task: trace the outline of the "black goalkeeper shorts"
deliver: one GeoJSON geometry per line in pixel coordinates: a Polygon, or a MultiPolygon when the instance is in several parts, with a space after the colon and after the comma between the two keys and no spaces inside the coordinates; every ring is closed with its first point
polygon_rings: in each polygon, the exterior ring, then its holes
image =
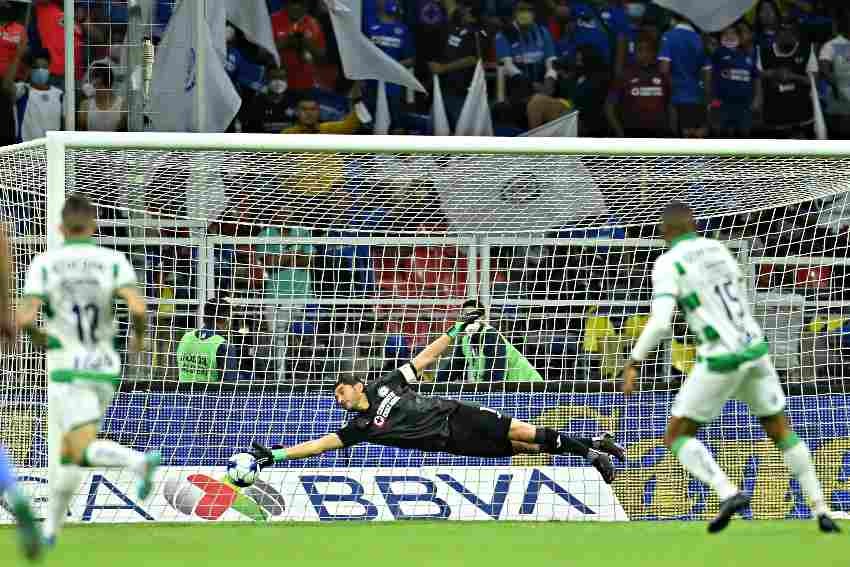
{"type": "Polygon", "coordinates": [[[465,403],[460,403],[458,408],[449,419],[450,437],[444,451],[452,454],[475,457],[504,457],[513,455],[512,445],[508,437],[512,418],[490,409],[465,403]]]}

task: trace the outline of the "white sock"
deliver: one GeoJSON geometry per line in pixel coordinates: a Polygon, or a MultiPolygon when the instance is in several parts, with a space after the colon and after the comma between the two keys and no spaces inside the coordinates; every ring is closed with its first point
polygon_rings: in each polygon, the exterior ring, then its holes
{"type": "Polygon", "coordinates": [[[85,451],[84,458],[87,466],[114,467],[129,468],[137,472],[143,469],[144,465],[144,454],[109,440],[98,439],[90,443],[85,451]]]}
{"type": "Polygon", "coordinates": [[[703,443],[693,437],[681,437],[673,443],[672,450],[685,469],[693,476],[702,482],[710,486],[718,495],[721,501],[737,494],[738,490],[731,482],[725,473],[719,466],[703,443]]]}
{"type": "Polygon", "coordinates": [[[49,495],[48,512],[44,527],[44,535],[49,538],[56,535],[64,522],[66,517],[71,500],[76,493],[83,479],[83,471],[76,465],[60,465],[49,476],[49,495]]]}
{"type": "Polygon", "coordinates": [[[815,515],[828,514],[829,510],[826,504],[821,485],[816,475],[809,450],[805,442],[799,439],[793,432],[791,435],[777,444],[783,451],[783,458],[791,474],[799,483],[815,515]]]}

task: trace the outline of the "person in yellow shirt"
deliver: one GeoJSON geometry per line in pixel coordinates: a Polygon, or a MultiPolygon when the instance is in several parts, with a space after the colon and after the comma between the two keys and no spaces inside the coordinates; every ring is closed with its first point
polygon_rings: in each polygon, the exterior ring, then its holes
{"type": "Polygon", "coordinates": [[[318,100],[308,93],[298,102],[296,110],[296,124],[283,130],[282,134],[352,134],[358,130],[363,122],[368,122],[371,118],[367,110],[360,100],[360,90],[359,83],[355,82],[350,95],[352,102],[352,110],[343,120],[320,122],[320,106],[318,100]]]}

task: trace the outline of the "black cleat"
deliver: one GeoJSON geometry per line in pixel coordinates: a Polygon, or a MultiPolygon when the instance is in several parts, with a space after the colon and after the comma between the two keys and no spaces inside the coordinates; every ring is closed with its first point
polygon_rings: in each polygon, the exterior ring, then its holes
{"type": "Polygon", "coordinates": [[[826,514],[821,514],[817,516],[818,526],[821,532],[826,533],[839,533],[841,530],[832,518],[826,514]]]}
{"type": "Polygon", "coordinates": [[[587,458],[591,465],[599,472],[606,484],[611,484],[615,477],[615,472],[613,464],[610,457],[605,453],[604,453],[591,449],[588,452],[587,458]]]}
{"type": "Polygon", "coordinates": [[[714,533],[719,532],[726,528],[733,516],[748,507],[750,503],[750,497],[742,492],[740,492],[721,502],[719,511],[716,517],[708,523],[708,533],[714,533]]]}
{"type": "Polygon", "coordinates": [[[603,432],[600,435],[593,437],[593,448],[613,456],[621,463],[625,462],[626,458],[626,451],[623,445],[616,442],[614,437],[611,433],[603,432]]]}

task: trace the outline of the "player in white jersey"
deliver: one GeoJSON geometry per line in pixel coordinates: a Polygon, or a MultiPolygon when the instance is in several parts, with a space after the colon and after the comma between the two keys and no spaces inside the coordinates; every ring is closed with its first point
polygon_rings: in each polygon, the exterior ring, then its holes
{"type": "Polygon", "coordinates": [[[29,267],[22,300],[17,315],[17,325],[47,347],[48,379],[48,463],[49,509],[45,527],[46,540],[52,543],[65,517],[68,506],[82,479],[81,467],[127,467],[137,475],[137,496],[145,499],[151,491],[153,475],[160,459],[159,452],[142,453],[122,446],[114,441],[96,438],[100,423],[113,396],[115,386],[120,379],[121,361],[114,345],[117,329],[113,309],[116,298],[122,298],[128,305],[134,328],[131,350],[141,350],[146,330],[146,308],[144,300],[137,290],[135,272],[123,254],[94,244],[92,237],[96,229],[96,209],[84,196],[72,195],[67,198],[62,211],[62,232],[66,240],[62,248],[36,256],[29,267]],[[35,327],[39,310],[44,312],[44,329],[35,327]]]}
{"type": "Polygon", "coordinates": [[[784,414],[785,397],[770,358],[762,330],[753,317],[746,290],[745,278],[736,260],[722,243],[697,236],[693,212],[683,203],[672,203],[665,209],[662,220],[664,237],[671,247],[656,260],[652,276],[653,286],[652,314],[623,370],[624,393],[628,395],[633,391],[640,364],[669,332],[676,304],[684,311],[690,331],[696,336],[699,344],[696,365],[676,396],[665,435],[665,443],[691,475],[713,488],[721,500],[720,511],[707,527],[712,534],[724,529],[735,514],[749,506],[749,498],[732,483],[705,446],[695,436],[699,427],[718,417],[726,401],[734,397],[748,404],[751,412],[758,417],[766,433],[782,452],[787,467],[800,484],[811,505],[822,532],[838,532],[839,528],[831,518],[807,446],[791,429],[784,414]]]}

